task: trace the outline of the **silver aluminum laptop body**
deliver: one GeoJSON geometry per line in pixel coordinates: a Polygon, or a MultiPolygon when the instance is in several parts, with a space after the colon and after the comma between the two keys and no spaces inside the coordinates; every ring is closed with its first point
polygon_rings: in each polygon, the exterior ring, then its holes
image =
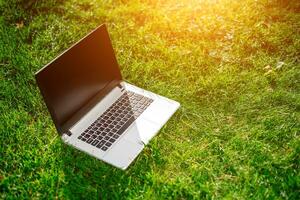
{"type": "MultiPolygon", "coordinates": [[[[36,79],[39,87],[55,125],[63,141],[67,144],[111,165],[124,170],[128,167],[142,150],[147,143],[154,137],[180,106],[178,102],[174,101],[132,85],[123,81],[114,55],[109,37],[105,25],[101,25],[46,66],[36,73],[36,79]],[[117,123],[123,119],[112,117],[106,119],[105,123],[101,125],[101,120],[109,111],[113,111],[120,99],[130,93],[139,96],[143,99],[152,100],[139,115],[134,117],[134,121],[125,127],[119,129],[119,135],[114,133],[106,132],[102,134],[115,134],[111,136],[106,135],[110,140],[98,139],[102,137],[99,129],[109,121],[113,123],[117,123]],[[83,141],[87,135],[97,137],[83,141]],[[100,146],[101,141],[105,144],[100,146]],[[111,138],[115,142],[110,142],[111,138]],[[104,146],[108,143],[109,147],[104,146]],[[89,131],[95,134],[89,134],[89,131]],[[99,133],[98,137],[95,132],[99,133]],[[91,143],[86,142],[93,140],[91,143]],[[116,139],[112,137],[119,137],[116,139]]],[[[138,109],[133,103],[134,101],[129,100],[129,108],[138,109]]],[[[112,129],[107,128],[103,130],[117,130],[117,125],[111,124],[112,129]]]]}

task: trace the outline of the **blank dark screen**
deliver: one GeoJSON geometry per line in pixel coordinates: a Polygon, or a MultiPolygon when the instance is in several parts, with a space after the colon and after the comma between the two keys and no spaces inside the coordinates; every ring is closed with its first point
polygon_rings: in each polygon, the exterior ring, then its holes
{"type": "Polygon", "coordinates": [[[45,100],[56,122],[60,125],[66,121],[91,99],[93,97],[107,86],[110,82],[122,79],[106,27],[103,25],[98,28],[78,43],[56,59],[50,64],[37,74],[36,78],[45,100]]]}

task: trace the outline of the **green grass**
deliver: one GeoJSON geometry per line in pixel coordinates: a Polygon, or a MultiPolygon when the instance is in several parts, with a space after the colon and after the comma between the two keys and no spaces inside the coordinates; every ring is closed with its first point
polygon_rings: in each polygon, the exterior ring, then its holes
{"type": "Polygon", "coordinates": [[[130,0],[124,1],[78,0],[0,0],[0,186],[0,199],[55,199],[145,199],[299,199],[300,195],[300,4],[297,0],[255,0],[149,1],[130,0]],[[124,79],[136,85],[181,102],[181,107],[145,149],[127,171],[118,170],[64,144],[58,136],[34,80],[34,73],[57,55],[101,23],[107,23],[124,79]]]}

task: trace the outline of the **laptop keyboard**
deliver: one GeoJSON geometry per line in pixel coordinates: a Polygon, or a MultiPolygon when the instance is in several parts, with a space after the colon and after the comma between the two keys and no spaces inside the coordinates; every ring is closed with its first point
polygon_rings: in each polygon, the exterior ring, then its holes
{"type": "Polygon", "coordinates": [[[125,131],[135,120],[154,100],[144,96],[130,91],[127,91],[114,103],[96,120],[77,138],[104,151],[108,150],[112,145],[125,131]]]}

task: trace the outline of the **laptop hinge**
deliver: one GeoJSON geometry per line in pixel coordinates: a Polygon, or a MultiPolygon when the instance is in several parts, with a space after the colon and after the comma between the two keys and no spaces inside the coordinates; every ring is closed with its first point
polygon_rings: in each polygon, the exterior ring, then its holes
{"type": "Polygon", "coordinates": [[[117,86],[118,87],[122,90],[121,91],[122,93],[125,89],[123,85],[119,83],[117,86]]]}
{"type": "Polygon", "coordinates": [[[116,85],[121,89],[124,87],[119,83],[119,84],[116,85]]]}

